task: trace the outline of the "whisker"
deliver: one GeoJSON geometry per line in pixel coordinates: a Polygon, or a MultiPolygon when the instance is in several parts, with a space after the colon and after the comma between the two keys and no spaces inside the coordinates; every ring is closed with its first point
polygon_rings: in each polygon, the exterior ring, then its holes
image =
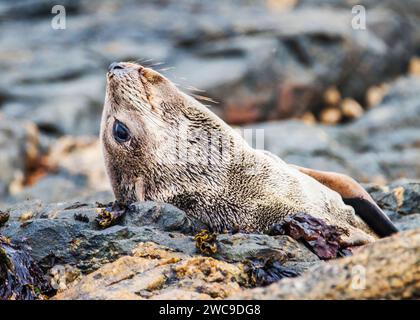
{"type": "Polygon", "coordinates": [[[187,86],[184,86],[184,88],[191,91],[202,92],[206,92],[206,90],[200,89],[197,88],[189,85],[185,85],[187,86]]]}
{"type": "Polygon", "coordinates": [[[184,81],[188,80],[184,77],[174,75],[174,77],[180,80],[184,81]]]}
{"type": "Polygon", "coordinates": [[[146,67],[149,67],[149,64],[153,62],[155,60],[153,59],[147,59],[143,61],[142,60],[142,65],[146,67]]]}
{"type": "Polygon", "coordinates": [[[145,62],[147,60],[145,58],[141,58],[134,61],[134,63],[136,63],[141,64],[145,62]]]}
{"type": "Polygon", "coordinates": [[[218,104],[220,103],[216,101],[209,97],[204,96],[191,93],[189,94],[198,100],[205,101],[217,104],[218,104]]]}
{"type": "Polygon", "coordinates": [[[165,62],[157,62],[155,63],[154,63],[148,66],[149,67],[153,67],[165,64],[165,62]]]}
{"type": "Polygon", "coordinates": [[[157,70],[157,71],[161,72],[170,71],[168,70],[173,70],[176,68],[174,67],[169,67],[165,68],[162,68],[157,70]]]}

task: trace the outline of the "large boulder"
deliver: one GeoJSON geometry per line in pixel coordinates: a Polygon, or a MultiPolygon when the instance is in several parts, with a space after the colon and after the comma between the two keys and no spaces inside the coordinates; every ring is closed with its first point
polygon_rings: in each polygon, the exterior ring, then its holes
{"type": "Polygon", "coordinates": [[[312,269],[300,277],[293,279],[284,279],[265,288],[258,288],[246,291],[231,298],[234,299],[369,299],[418,299],[420,295],[420,229],[410,230],[389,238],[383,239],[363,247],[352,256],[344,258],[321,265],[312,269]]]}

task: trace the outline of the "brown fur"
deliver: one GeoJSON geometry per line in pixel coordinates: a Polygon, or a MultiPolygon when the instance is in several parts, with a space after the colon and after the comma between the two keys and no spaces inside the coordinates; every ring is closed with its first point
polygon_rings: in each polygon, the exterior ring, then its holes
{"type": "Polygon", "coordinates": [[[374,239],[373,231],[355,214],[353,208],[344,204],[339,194],[316,180],[306,173],[287,164],[279,158],[265,151],[252,149],[241,136],[202,104],[180,91],[166,78],[153,70],[131,63],[121,63],[122,69],[109,72],[106,96],[101,127],[101,136],[106,166],[117,200],[125,203],[148,200],[168,202],[178,206],[191,216],[199,219],[217,231],[236,228],[247,231],[264,231],[274,223],[281,223],[287,215],[305,212],[349,230],[348,242],[352,244],[368,242],[374,239]],[[122,144],[116,142],[112,134],[112,127],[116,118],[130,129],[132,137],[129,142],[122,144]]]}

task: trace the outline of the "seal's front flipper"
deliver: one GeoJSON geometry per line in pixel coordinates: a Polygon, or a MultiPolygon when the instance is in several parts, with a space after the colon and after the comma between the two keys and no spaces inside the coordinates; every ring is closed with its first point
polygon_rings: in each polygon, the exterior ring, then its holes
{"type": "Polygon", "coordinates": [[[360,184],[350,177],[346,175],[333,172],[327,172],[314,170],[293,165],[290,165],[303,173],[310,176],[324,185],[340,194],[344,202],[354,208],[356,212],[373,231],[381,237],[385,237],[398,232],[398,230],[388,217],[379,207],[368,193],[360,184]]]}
{"type": "Polygon", "coordinates": [[[377,205],[366,199],[359,197],[361,198],[343,198],[343,201],[348,205],[352,206],[357,214],[373,229],[373,231],[381,237],[386,237],[398,232],[398,229],[377,205]]]}

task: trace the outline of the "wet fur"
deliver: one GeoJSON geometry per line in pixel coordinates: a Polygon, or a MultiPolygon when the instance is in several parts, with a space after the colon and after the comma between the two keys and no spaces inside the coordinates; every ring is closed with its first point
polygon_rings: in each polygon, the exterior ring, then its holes
{"type": "Polygon", "coordinates": [[[107,89],[101,127],[101,137],[106,167],[117,200],[124,203],[148,200],[167,202],[176,205],[191,216],[199,219],[217,231],[236,229],[255,232],[265,231],[274,223],[281,223],[286,216],[300,212],[306,212],[348,230],[348,242],[354,244],[372,241],[376,236],[370,227],[356,215],[353,208],[345,204],[339,194],[298,169],[289,165],[276,156],[265,151],[252,149],[238,133],[196,100],[180,91],[167,79],[153,70],[131,63],[123,63],[124,69],[108,73],[107,89]],[[115,119],[124,122],[134,137],[126,144],[118,144],[112,136],[112,126],[115,119]],[[186,153],[190,154],[186,159],[178,156],[186,153]]]}

